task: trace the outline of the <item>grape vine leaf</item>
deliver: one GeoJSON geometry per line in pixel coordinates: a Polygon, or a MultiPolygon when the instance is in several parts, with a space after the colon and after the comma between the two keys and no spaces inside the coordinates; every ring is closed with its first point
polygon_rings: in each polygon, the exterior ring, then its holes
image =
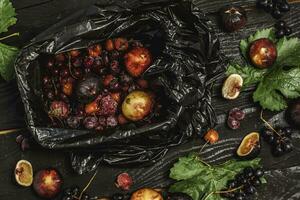
{"type": "Polygon", "coordinates": [[[247,39],[241,41],[240,46],[241,52],[247,61],[247,51],[250,45],[254,40],[265,37],[268,38],[276,43],[277,57],[275,64],[267,69],[259,69],[252,66],[249,63],[243,67],[237,64],[230,64],[226,73],[227,75],[235,73],[241,75],[244,80],[244,86],[248,86],[252,84],[258,84],[257,88],[253,95],[254,102],[259,102],[264,109],[268,109],[272,111],[279,111],[285,109],[287,106],[286,98],[295,98],[300,97],[300,42],[299,38],[288,38],[284,37],[277,41],[276,41],[274,29],[265,29],[258,31],[247,39]]]}
{"type": "Polygon", "coordinates": [[[230,64],[227,69],[226,74],[228,76],[232,74],[239,74],[243,79],[243,83],[244,87],[250,86],[250,85],[258,83],[262,80],[264,76],[267,71],[267,69],[261,69],[255,68],[251,66],[243,66],[243,67],[238,64],[230,64]]]}
{"type": "Polygon", "coordinates": [[[15,10],[14,8],[9,0],[0,0],[0,33],[8,31],[8,27],[9,27],[15,24],[17,20],[15,17],[16,15],[15,10]]]}
{"type": "MultiPolygon", "coordinates": [[[[4,80],[11,80],[14,76],[14,62],[19,50],[15,47],[9,46],[5,44],[1,43],[0,44],[0,73],[4,80]]],[[[15,17],[16,15],[15,10],[14,8],[9,0],[0,0],[0,33],[7,32],[9,27],[15,24],[17,20],[15,17]]]]}
{"type": "MultiPolygon", "coordinates": [[[[213,192],[219,191],[225,188],[228,180],[232,179],[243,169],[248,166],[257,167],[259,166],[260,159],[256,159],[249,161],[240,161],[232,160],[220,165],[214,166],[208,166],[201,162],[200,158],[195,154],[191,154],[188,156],[179,158],[179,161],[171,168],[169,177],[177,181],[177,182],[170,186],[169,191],[172,192],[182,192],[187,194],[191,196],[195,200],[200,200],[204,198],[209,194],[213,192]]],[[[219,200],[223,199],[220,195],[216,194],[211,194],[206,200],[219,200]]],[[[261,182],[266,182],[265,178],[261,182]]]]}

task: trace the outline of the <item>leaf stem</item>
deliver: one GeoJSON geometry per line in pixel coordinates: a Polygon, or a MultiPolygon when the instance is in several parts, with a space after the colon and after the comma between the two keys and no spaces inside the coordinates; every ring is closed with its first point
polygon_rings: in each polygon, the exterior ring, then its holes
{"type": "Polygon", "coordinates": [[[263,114],[263,110],[262,108],[260,115],[260,119],[273,131],[282,139],[282,136],[273,128],[271,124],[270,124],[264,119],[263,114]]]}
{"type": "Polygon", "coordinates": [[[207,200],[211,195],[215,194],[219,194],[230,193],[240,189],[244,187],[243,185],[241,186],[239,186],[239,187],[224,191],[214,191],[208,194],[203,200],[207,200]]]}
{"type": "Polygon", "coordinates": [[[0,41],[7,39],[11,37],[18,36],[20,35],[18,31],[17,33],[14,33],[7,36],[5,36],[1,38],[0,37],[0,41]]]}
{"type": "Polygon", "coordinates": [[[79,198],[77,199],[81,200],[83,194],[88,188],[91,184],[95,178],[98,172],[98,170],[96,170],[96,171],[89,181],[87,185],[85,187],[80,194],[79,198]]]}

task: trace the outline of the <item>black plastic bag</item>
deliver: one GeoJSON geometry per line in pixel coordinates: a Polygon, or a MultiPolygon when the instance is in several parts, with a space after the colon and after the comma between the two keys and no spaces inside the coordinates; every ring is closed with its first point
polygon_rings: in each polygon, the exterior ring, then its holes
{"type": "Polygon", "coordinates": [[[211,103],[211,88],[213,84],[221,75],[224,67],[222,57],[219,53],[219,43],[211,28],[210,23],[203,13],[196,8],[189,2],[176,2],[154,1],[149,0],[129,3],[113,2],[106,6],[95,6],[86,10],[82,10],[50,28],[38,36],[27,46],[23,49],[15,64],[19,87],[25,108],[28,126],[36,141],[45,148],[56,149],[62,149],[72,152],[72,165],[77,172],[82,173],[94,169],[101,161],[111,164],[123,165],[154,162],[164,156],[170,147],[182,143],[194,133],[199,133],[201,129],[213,125],[216,120],[211,103]],[[164,92],[170,98],[170,105],[166,110],[167,116],[165,120],[161,122],[127,130],[117,129],[105,134],[95,134],[87,130],[75,130],[59,128],[52,128],[47,126],[48,116],[43,107],[43,102],[41,84],[41,69],[38,61],[41,54],[55,54],[75,48],[84,48],[96,42],[118,36],[139,39],[148,44],[157,55],[152,66],[145,72],[144,76],[151,76],[156,78],[164,88],[164,92]]]}

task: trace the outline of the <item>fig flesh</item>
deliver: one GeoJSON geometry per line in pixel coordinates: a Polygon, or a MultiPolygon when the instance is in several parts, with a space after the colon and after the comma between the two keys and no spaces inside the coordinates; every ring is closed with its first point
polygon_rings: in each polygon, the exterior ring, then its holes
{"type": "Polygon", "coordinates": [[[21,160],[17,162],[15,169],[15,179],[18,184],[22,186],[27,187],[31,185],[33,181],[33,171],[31,163],[25,160],[21,160]]]}
{"type": "Polygon", "coordinates": [[[163,198],[161,194],[153,189],[149,188],[144,188],[140,189],[134,192],[131,197],[130,200],[163,200],[163,198]]]}
{"type": "Polygon", "coordinates": [[[237,74],[231,74],[225,81],[222,88],[222,96],[226,99],[235,99],[239,96],[241,88],[242,88],[243,84],[243,80],[241,76],[237,74]]]}
{"type": "Polygon", "coordinates": [[[261,147],[260,142],[260,137],[259,133],[255,132],[251,132],[244,137],[238,148],[236,152],[238,157],[244,159],[251,159],[257,157],[260,152],[261,147]]]}

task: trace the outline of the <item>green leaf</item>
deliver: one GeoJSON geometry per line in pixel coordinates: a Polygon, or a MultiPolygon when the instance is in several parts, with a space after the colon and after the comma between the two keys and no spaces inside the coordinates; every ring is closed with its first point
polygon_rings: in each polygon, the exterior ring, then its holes
{"type": "MultiPolygon", "coordinates": [[[[200,200],[208,195],[213,192],[219,191],[226,187],[227,182],[232,179],[243,169],[248,166],[257,167],[259,166],[260,159],[257,159],[249,161],[240,161],[232,160],[225,163],[221,165],[215,166],[208,166],[202,163],[200,159],[194,154],[185,157],[179,158],[179,162],[175,163],[173,167],[170,171],[170,179],[180,180],[169,187],[170,192],[182,192],[187,194],[191,196],[195,200],[200,200]]],[[[220,195],[216,194],[211,194],[206,200],[218,200],[222,199],[220,195]]]]}
{"type": "Polygon", "coordinates": [[[237,64],[232,64],[227,67],[226,75],[228,76],[232,74],[238,74],[242,77],[244,82],[243,85],[245,87],[249,86],[256,83],[260,82],[264,76],[264,75],[267,71],[267,69],[261,69],[255,68],[251,66],[245,66],[243,67],[237,64]]]}
{"type": "Polygon", "coordinates": [[[251,43],[256,40],[263,38],[267,38],[273,41],[274,42],[276,42],[276,38],[274,29],[273,28],[269,28],[267,29],[263,29],[258,31],[254,34],[249,36],[247,39],[241,40],[240,45],[240,50],[242,54],[247,61],[248,57],[247,53],[251,43]]]}
{"type": "Polygon", "coordinates": [[[14,64],[15,58],[19,51],[16,47],[9,46],[2,43],[0,43],[0,73],[3,78],[8,81],[9,80],[11,80],[14,76],[14,64]]]}
{"type": "Polygon", "coordinates": [[[264,78],[259,84],[256,90],[253,95],[254,102],[259,102],[264,109],[268,109],[272,111],[279,111],[287,107],[287,103],[285,98],[295,98],[300,96],[300,68],[298,67],[286,70],[282,67],[274,67],[264,78]]]}
{"type": "Polygon", "coordinates": [[[0,33],[5,32],[9,29],[7,28],[15,24],[17,20],[15,17],[16,15],[15,10],[12,5],[10,1],[8,0],[0,0],[0,33]]]}
{"type": "Polygon", "coordinates": [[[294,38],[288,39],[285,37],[281,39],[280,39],[276,45],[277,47],[277,59],[275,65],[278,66],[278,65],[283,66],[290,66],[288,67],[300,66],[300,42],[298,38],[294,38]]]}

